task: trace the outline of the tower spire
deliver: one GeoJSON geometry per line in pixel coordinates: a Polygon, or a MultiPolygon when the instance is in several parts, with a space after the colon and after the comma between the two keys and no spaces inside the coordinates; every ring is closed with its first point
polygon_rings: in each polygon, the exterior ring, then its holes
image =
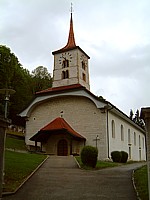
{"type": "Polygon", "coordinates": [[[69,11],[71,11],[70,26],[69,34],[68,39],[67,45],[63,48],[65,49],[72,48],[72,47],[76,47],[75,39],[74,35],[73,24],[72,11],[73,13],[73,5],[71,2],[71,10],[69,11]]]}

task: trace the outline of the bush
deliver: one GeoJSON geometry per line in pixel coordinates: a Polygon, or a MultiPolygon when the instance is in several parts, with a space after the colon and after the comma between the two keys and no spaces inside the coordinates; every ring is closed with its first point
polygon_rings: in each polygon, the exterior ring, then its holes
{"type": "Polygon", "coordinates": [[[124,151],[119,152],[121,151],[114,151],[112,152],[111,153],[111,157],[114,163],[115,162],[126,163],[128,158],[128,153],[124,151]]]}
{"type": "Polygon", "coordinates": [[[121,160],[121,152],[117,151],[113,151],[112,153],[111,151],[111,157],[113,161],[114,162],[120,162],[121,160]]]}
{"type": "Polygon", "coordinates": [[[121,151],[121,163],[126,163],[128,159],[128,153],[124,151],[121,151]]]}
{"type": "Polygon", "coordinates": [[[90,167],[95,168],[97,162],[98,152],[97,148],[90,146],[87,146],[83,147],[83,148],[81,152],[81,160],[83,164],[90,167]]]}

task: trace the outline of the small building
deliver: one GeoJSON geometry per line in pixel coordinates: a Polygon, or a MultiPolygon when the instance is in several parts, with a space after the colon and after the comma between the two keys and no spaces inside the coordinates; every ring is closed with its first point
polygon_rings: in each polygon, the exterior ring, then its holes
{"type": "Polygon", "coordinates": [[[80,154],[81,151],[84,145],[90,145],[98,148],[98,159],[107,159],[111,157],[111,151],[126,151],[129,155],[129,159],[134,160],[146,160],[145,147],[145,131],[131,120],[129,117],[111,103],[103,99],[96,96],[90,92],[89,71],[89,61],[90,57],[78,46],[76,44],[74,35],[72,14],[71,12],[70,27],[67,45],[59,50],[52,52],[54,56],[53,83],[53,87],[36,93],[34,101],[19,115],[26,119],[26,126],[25,141],[28,148],[32,150],[34,148],[39,149],[51,155],[61,155],[80,154]]]}

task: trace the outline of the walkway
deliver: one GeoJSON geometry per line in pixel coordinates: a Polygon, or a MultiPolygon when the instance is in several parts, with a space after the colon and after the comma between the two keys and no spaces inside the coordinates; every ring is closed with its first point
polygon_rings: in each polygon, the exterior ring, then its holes
{"type": "Polygon", "coordinates": [[[122,167],[109,168],[101,170],[86,171],[77,168],[76,164],[73,162],[73,158],[70,157],[70,162],[65,157],[63,162],[60,156],[57,161],[56,157],[50,157],[44,164],[20,190],[16,194],[11,196],[3,197],[4,200],[50,200],[81,200],[79,199],[88,200],[136,200],[136,195],[133,188],[131,179],[132,171],[133,169],[138,167],[142,165],[142,163],[139,163],[121,166],[122,167]],[[56,161],[58,165],[53,166],[52,163],[56,164],[56,161]],[[54,158],[55,162],[52,162],[54,158]]]}

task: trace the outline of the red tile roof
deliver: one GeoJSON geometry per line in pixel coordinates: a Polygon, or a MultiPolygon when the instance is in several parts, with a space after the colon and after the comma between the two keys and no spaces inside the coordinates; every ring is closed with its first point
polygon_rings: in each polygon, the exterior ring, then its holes
{"type": "Polygon", "coordinates": [[[59,117],[55,119],[44,127],[37,133],[32,137],[31,136],[30,140],[35,141],[40,141],[44,140],[44,136],[47,140],[49,136],[51,133],[55,133],[54,134],[58,131],[63,131],[68,133],[72,135],[74,138],[86,140],[83,136],[76,132],[64,119],[60,117],[59,117]]]}
{"type": "Polygon", "coordinates": [[[41,94],[46,93],[59,91],[58,92],[60,91],[72,89],[78,88],[82,88],[84,87],[79,84],[72,84],[74,85],[63,86],[59,87],[49,88],[35,93],[37,94],[41,94]]]}

